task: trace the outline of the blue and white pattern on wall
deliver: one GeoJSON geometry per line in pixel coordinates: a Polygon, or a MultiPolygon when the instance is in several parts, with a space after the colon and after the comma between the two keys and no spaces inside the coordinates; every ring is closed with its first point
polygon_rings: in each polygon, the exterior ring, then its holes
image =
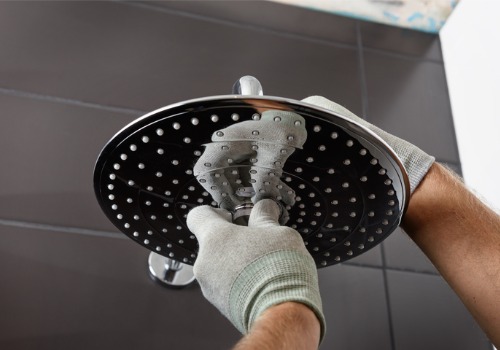
{"type": "Polygon", "coordinates": [[[271,0],[277,2],[284,3],[337,14],[386,24],[433,33],[437,33],[443,25],[459,1],[460,0],[271,0]]]}

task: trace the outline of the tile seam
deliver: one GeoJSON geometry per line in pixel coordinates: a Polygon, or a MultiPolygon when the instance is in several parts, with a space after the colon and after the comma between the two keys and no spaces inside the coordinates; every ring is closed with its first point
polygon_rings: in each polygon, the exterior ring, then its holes
{"type": "Polygon", "coordinates": [[[386,305],[388,317],[389,329],[391,345],[391,350],[396,350],[395,342],[394,329],[393,323],[391,306],[390,299],[390,294],[389,290],[386,264],[385,253],[383,244],[381,244],[382,266],[383,281],[385,293],[386,305]]]}
{"type": "MultiPolygon", "coordinates": [[[[159,7],[152,4],[143,3],[136,1],[112,0],[109,1],[124,5],[128,5],[153,11],[167,13],[172,15],[181,16],[213,23],[231,26],[239,28],[263,32],[298,39],[341,48],[356,49],[358,45],[354,44],[347,44],[339,41],[316,38],[315,37],[293,33],[283,30],[272,29],[267,27],[255,25],[248,23],[244,24],[214,17],[193,13],[188,11],[180,10],[164,7],[159,7]]],[[[374,48],[366,47],[364,50],[404,59],[430,62],[443,64],[443,60],[432,59],[428,58],[422,58],[415,55],[399,53],[392,51],[374,48]]],[[[333,14],[330,15],[341,17],[344,19],[354,21],[354,19],[333,14]]]]}
{"type": "Polygon", "coordinates": [[[146,9],[147,10],[165,13],[172,15],[180,16],[212,23],[235,27],[237,28],[251,30],[299,40],[330,46],[346,49],[356,50],[356,44],[348,44],[331,40],[322,39],[298,34],[285,31],[276,30],[262,26],[254,25],[247,23],[244,24],[223,19],[201,15],[185,11],[172,9],[164,7],[159,7],[151,4],[147,4],[138,2],[118,0],[109,0],[112,2],[123,5],[146,9]]]}
{"type": "MultiPolygon", "coordinates": [[[[4,219],[0,219],[0,226],[23,228],[44,231],[52,231],[73,234],[77,234],[88,235],[98,237],[125,239],[130,239],[119,232],[104,231],[100,230],[89,229],[78,227],[63,226],[59,225],[46,224],[16,220],[4,219]]],[[[388,267],[387,270],[408,273],[424,275],[441,276],[438,274],[430,272],[406,269],[394,268],[388,267]]],[[[360,268],[368,268],[382,270],[382,266],[351,262],[345,262],[338,265],[352,266],[360,268]]]]}
{"type": "Polygon", "coordinates": [[[361,93],[362,105],[362,115],[363,119],[367,120],[368,110],[368,93],[366,77],[364,58],[364,53],[363,49],[361,32],[360,27],[359,21],[356,21],[356,29],[357,49],[358,47],[357,54],[358,61],[359,79],[361,93]]]}
{"type": "Polygon", "coordinates": [[[78,234],[90,236],[110,238],[129,239],[123,234],[116,232],[103,231],[83,228],[75,227],[61,226],[55,225],[21,221],[18,220],[0,219],[0,226],[13,227],[24,228],[45,231],[50,231],[66,233],[73,234],[78,234]]]}
{"type": "MultiPolygon", "coordinates": [[[[66,98],[50,95],[46,95],[8,88],[0,87],[0,94],[17,97],[25,98],[62,104],[107,111],[139,116],[147,113],[147,111],[133,109],[106,105],[66,98]]],[[[360,83],[362,98],[362,108],[363,118],[367,120],[368,101],[366,80],[364,77],[365,73],[364,68],[359,65],[364,65],[364,60],[362,57],[358,57],[358,64],[360,72],[360,83]]],[[[437,162],[452,164],[461,168],[461,164],[460,160],[449,160],[442,158],[437,158],[437,162]]],[[[456,135],[454,132],[455,139],[456,141],[456,135]]]]}
{"type": "Polygon", "coordinates": [[[431,63],[442,65],[444,65],[444,61],[427,58],[422,58],[417,56],[400,53],[373,48],[367,46],[363,48],[367,52],[381,55],[393,58],[396,58],[406,60],[431,63]]]}
{"type": "Polygon", "coordinates": [[[121,107],[112,106],[100,104],[73,99],[41,94],[19,90],[10,88],[0,87],[0,94],[17,97],[28,98],[38,100],[45,101],[62,104],[82,107],[115,112],[132,115],[141,115],[147,113],[144,111],[121,107]]]}
{"type": "MultiPolygon", "coordinates": [[[[416,270],[404,268],[392,267],[385,267],[386,270],[390,271],[394,271],[406,273],[422,275],[437,276],[437,277],[442,276],[438,273],[429,271],[420,270],[416,270]]],[[[345,262],[340,264],[342,264],[342,265],[358,267],[363,268],[368,268],[380,270],[384,269],[384,267],[377,265],[358,263],[345,262]]]]}

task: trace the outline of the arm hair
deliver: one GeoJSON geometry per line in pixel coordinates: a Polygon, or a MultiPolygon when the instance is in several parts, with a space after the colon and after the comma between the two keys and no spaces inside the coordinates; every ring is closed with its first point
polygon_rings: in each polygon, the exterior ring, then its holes
{"type": "Polygon", "coordinates": [[[442,166],[436,163],[432,167],[412,196],[402,224],[403,228],[433,263],[441,274],[465,305],[496,347],[500,347],[500,216],[484,204],[466,188],[460,179],[442,166]]]}
{"type": "Polygon", "coordinates": [[[304,305],[296,302],[287,302],[271,307],[261,314],[252,327],[251,332],[240,340],[233,350],[312,350],[318,348],[320,336],[320,324],[314,312],[304,305]]]}

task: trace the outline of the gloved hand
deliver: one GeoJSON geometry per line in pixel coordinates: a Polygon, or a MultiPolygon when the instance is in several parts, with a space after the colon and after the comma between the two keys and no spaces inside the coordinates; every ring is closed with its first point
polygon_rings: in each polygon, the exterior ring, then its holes
{"type": "Polygon", "coordinates": [[[401,160],[408,174],[410,185],[410,191],[412,194],[430,168],[435,160],[435,158],[429,155],[414,145],[408,142],[390,134],[369,123],[342,106],[323,97],[319,96],[312,96],[302,100],[304,102],[327,109],[346,117],[369,129],[379,136],[392,147],[395,152],[401,160]]]}
{"type": "Polygon", "coordinates": [[[199,243],[199,252],[194,267],[194,274],[200,285],[204,296],[224,314],[240,332],[247,333],[258,316],[269,307],[288,301],[293,301],[305,304],[314,311],[321,324],[321,334],[324,334],[325,324],[319,290],[317,270],[313,259],[306,249],[299,233],[291,228],[279,225],[280,208],[273,200],[263,199],[256,204],[252,210],[247,227],[231,224],[231,214],[223,209],[216,209],[209,206],[202,206],[195,208],[187,215],[187,226],[196,236],[199,243]]]}
{"type": "Polygon", "coordinates": [[[260,119],[241,122],[215,132],[212,136],[212,142],[206,145],[205,151],[194,166],[194,174],[199,182],[218,204],[222,208],[230,210],[243,203],[250,197],[254,204],[264,198],[271,198],[284,204],[281,223],[287,222],[288,217],[285,207],[295,205],[295,191],[280,180],[286,160],[294,152],[295,148],[301,148],[307,137],[304,118],[297,114],[288,111],[268,110],[263,113],[260,119]]]}

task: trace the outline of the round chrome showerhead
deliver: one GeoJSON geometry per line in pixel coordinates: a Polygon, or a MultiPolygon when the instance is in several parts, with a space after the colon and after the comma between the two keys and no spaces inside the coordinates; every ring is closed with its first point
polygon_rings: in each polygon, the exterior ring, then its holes
{"type": "MultiPolygon", "coordinates": [[[[138,243],[163,256],[191,265],[196,260],[198,245],[195,237],[186,227],[186,217],[190,209],[202,204],[218,205],[198,182],[193,173],[193,167],[216,131],[240,122],[259,119],[264,111],[292,112],[305,118],[308,137],[302,149],[297,149],[284,164],[280,180],[294,190],[296,203],[292,206],[284,205],[289,215],[288,225],[299,232],[319,268],[348,260],[369,250],[381,242],[399,225],[409,198],[409,182],[403,166],[391,148],[371,131],[343,116],[307,103],[279,97],[251,95],[224,95],[190,100],[165,107],[149,113],[126,126],[111,139],[99,155],[94,174],[94,187],[98,201],[106,215],[118,229],[138,243]]],[[[223,169],[214,170],[212,176],[236,169],[240,175],[248,170],[249,164],[229,164],[223,169]]],[[[242,188],[252,187],[251,183],[245,183],[249,177],[243,177],[242,188]]]]}

